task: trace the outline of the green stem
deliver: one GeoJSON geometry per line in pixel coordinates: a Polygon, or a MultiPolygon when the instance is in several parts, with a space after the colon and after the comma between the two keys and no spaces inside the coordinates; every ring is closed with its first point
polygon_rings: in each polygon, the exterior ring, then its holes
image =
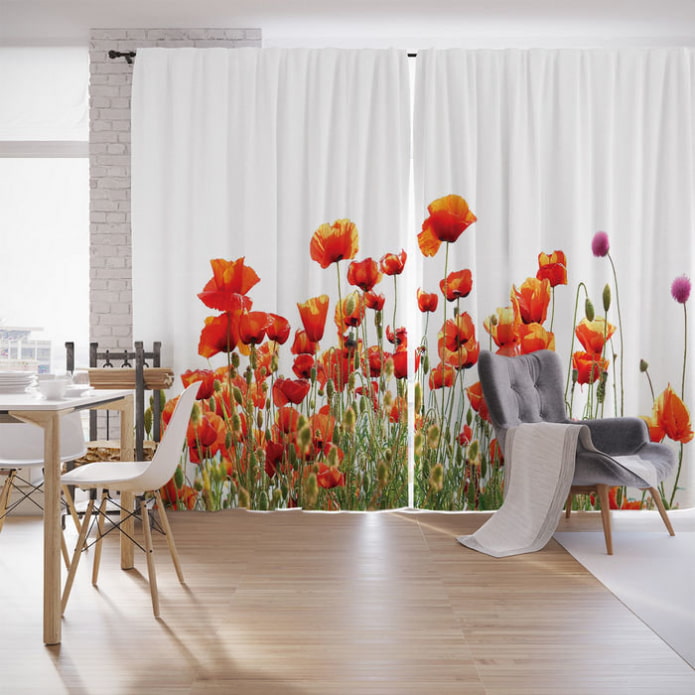
{"type": "Polygon", "coordinates": [[[682,376],[681,399],[685,402],[685,385],[686,373],[687,353],[688,331],[687,312],[686,305],[687,304],[683,303],[684,317],[684,348],[683,367],[682,376]]]}
{"type": "Polygon", "coordinates": [[[616,269],[610,253],[606,254],[610,262],[614,278],[616,293],[616,303],[618,314],[618,319],[620,339],[620,390],[621,394],[620,403],[620,415],[624,415],[624,358],[623,360],[624,346],[622,320],[619,296],[618,281],[616,269]]]}
{"type": "Polygon", "coordinates": [[[588,292],[584,283],[580,282],[577,287],[574,309],[572,328],[572,339],[570,345],[569,365],[565,390],[564,395],[565,402],[567,402],[567,395],[571,378],[572,368],[573,349],[575,337],[575,327],[576,329],[580,289],[584,289],[586,297],[588,297],[588,292]]]}

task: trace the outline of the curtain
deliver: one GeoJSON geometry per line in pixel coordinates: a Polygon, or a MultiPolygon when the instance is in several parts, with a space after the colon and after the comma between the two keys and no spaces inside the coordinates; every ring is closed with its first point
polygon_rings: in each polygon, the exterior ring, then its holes
{"type": "Polygon", "coordinates": [[[198,337],[209,310],[196,297],[211,276],[210,258],[244,258],[262,279],[250,293],[256,309],[282,314],[295,326],[300,323],[296,303],[325,292],[335,299],[336,277],[333,269],[323,270],[308,257],[311,234],[322,224],[349,217],[360,233],[359,257],[382,255],[405,246],[410,139],[408,68],[405,54],[389,50],[217,49],[139,49],[133,80],[132,125],[133,309],[135,339],[162,341],[166,362],[179,372],[207,366],[197,353],[198,337]]]}
{"type": "MultiPolygon", "coordinates": [[[[602,49],[592,50],[427,50],[418,52],[415,95],[414,140],[416,218],[424,219],[429,202],[453,192],[465,198],[478,219],[450,248],[448,269],[471,268],[474,289],[461,306],[473,316],[483,348],[491,345],[481,323],[499,307],[510,306],[510,288],[537,274],[537,254],[561,249],[567,256],[568,286],[556,286],[554,325],[556,349],[569,362],[571,349],[582,349],[572,339],[576,287],[583,281],[598,316],[604,315],[602,296],[604,285],[610,284],[612,296],[607,320],[623,331],[622,353],[614,356],[604,414],[650,415],[652,403],[649,381],[640,370],[640,359],[646,360],[656,395],[670,383],[680,396],[683,364],[684,336],[683,307],[670,296],[671,283],[679,275],[695,276],[693,188],[695,178],[693,76],[693,52],[689,49],[602,49]],[[599,229],[608,235],[611,257],[593,257],[592,238],[599,229]],[[624,395],[612,388],[623,379],[624,395]]],[[[441,253],[433,258],[418,258],[424,285],[432,289],[442,275],[444,262],[441,253]]],[[[686,403],[694,403],[695,380],[691,369],[686,382],[686,403]]],[[[584,296],[581,292],[577,321],[584,315],[584,296]]],[[[685,486],[693,487],[686,471],[685,486]]]]}

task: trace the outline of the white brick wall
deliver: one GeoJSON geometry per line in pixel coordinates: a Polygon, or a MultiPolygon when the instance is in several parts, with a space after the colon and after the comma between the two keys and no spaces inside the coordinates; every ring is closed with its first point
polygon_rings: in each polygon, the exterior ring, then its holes
{"type": "Polygon", "coordinates": [[[172,47],[196,46],[201,47],[221,46],[226,47],[261,46],[261,29],[95,29],[91,31],[90,53],[90,341],[98,341],[100,349],[131,348],[137,337],[132,334],[132,280],[130,210],[130,103],[133,65],[129,65],[124,58],[112,59],[108,57],[109,50],[125,52],[153,46],[172,47]]]}

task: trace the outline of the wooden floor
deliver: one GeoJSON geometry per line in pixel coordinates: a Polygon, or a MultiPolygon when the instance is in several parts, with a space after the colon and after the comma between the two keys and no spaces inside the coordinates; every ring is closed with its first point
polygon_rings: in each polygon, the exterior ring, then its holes
{"type": "Polygon", "coordinates": [[[459,546],[454,537],[474,531],[487,515],[398,512],[325,514],[294,511],[267,513],[231,511],[216,513],[176,513],[170,515],[188,584],[179,585],[162,538],[155,538],[163,618],[153,619],[142,555],[136,558],[139,570],[119,570],[116,538],[106,544],[98,590],[90,586],[90,562],[82,562],[63,624],[63,644],[45,648],[41,636],[41,529],[39,519],[11,518],[0,536],[0,597],[3,615],[0,637],[0,692],[12,695],[27,693],[114,694],[275,695],[354,694],[493,695],[660,695],[695,694],[695,672],[553,540],[542,552],[497,560],[459,546]]]}

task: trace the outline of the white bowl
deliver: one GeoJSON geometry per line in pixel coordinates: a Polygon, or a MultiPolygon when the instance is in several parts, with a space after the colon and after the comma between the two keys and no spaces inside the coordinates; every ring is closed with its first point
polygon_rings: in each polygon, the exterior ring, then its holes
{"type": "Polygon", "coordinates": [[[63,398],[69,383],[70,383],[68,379],[55,378],[51,379],[40,379],[38,383],[38,390],[47,400],[58,400],[63,398]]]}

